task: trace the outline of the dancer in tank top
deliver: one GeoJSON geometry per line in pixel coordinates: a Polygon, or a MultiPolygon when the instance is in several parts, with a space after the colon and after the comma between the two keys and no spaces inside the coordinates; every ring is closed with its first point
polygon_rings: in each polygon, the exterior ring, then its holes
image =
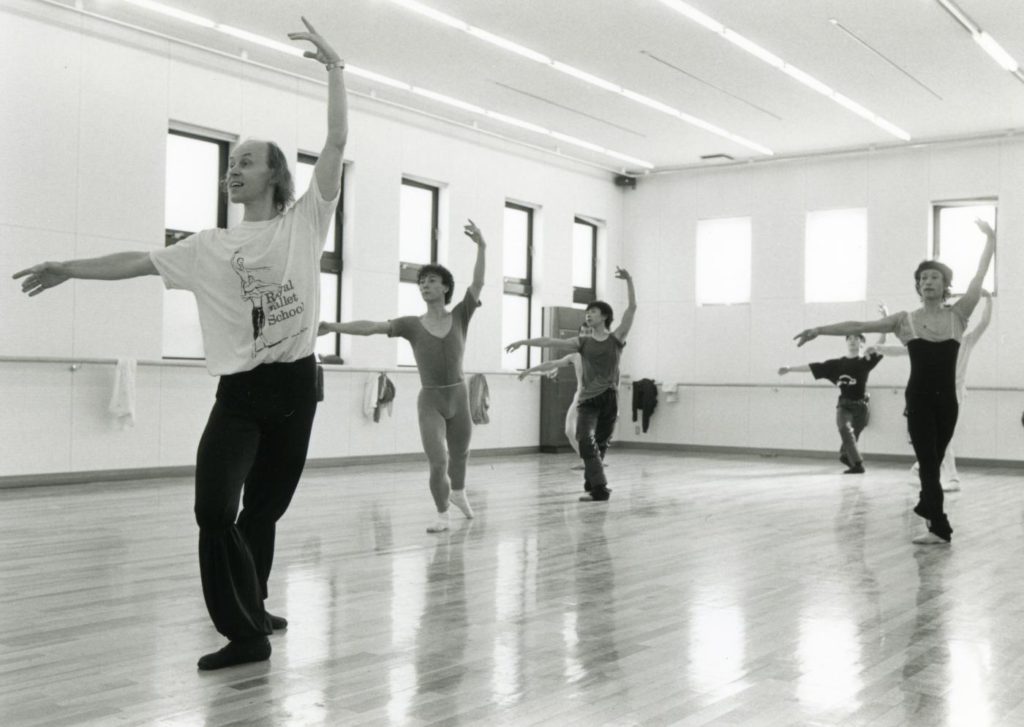
{"type": "Polygon", "coordinates": [[[987,239],[975,274],[963,296],[949,307],[943,304],[950,294],[952,270],[938,261],[924,260],[915,271],[915,287],[922,300],[922,308],[909,312],[904,311],[872,322],[849,321],[805,330],[795,336],[799,346],[821,335],[849,335],[855,333],[895,333],[906,346],[910,357],[911,371],[906,390],[907,414],[912,443],[920,468],[920,496],[914,512],[926,521],[929,532],[912,540],[917,544],[945,544],[951,542],[952,528],[945,513],[943,492],[940,480],[940,464],[954,432],[958,414],[956,387],[957,356],[968,319],[979,301],[983,282],[995,250],[995,233],[987,223],[977,219],[976,223],[987,239]]]}

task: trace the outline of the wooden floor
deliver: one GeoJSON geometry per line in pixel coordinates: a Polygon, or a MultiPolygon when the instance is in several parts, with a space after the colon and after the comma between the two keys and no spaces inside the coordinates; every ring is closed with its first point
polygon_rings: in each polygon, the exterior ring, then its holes
{"type": "Polygon", "coordinates": [[[839,464],[817,460],[665,455],[613,449],[609,459],[613,499],[606,504],[576,502],[580,478],[567,455],[529,455],[471,460],[470,489],[476,520],[455,519],[450,534],[426,535],[432,512],[421,464],[364,466],[308,472],[281,526],[269,605],[292,621],[289,631],[274,636],[271,661],[212,673],[197,672],[196,657],[223,644],[206,616],[199,583],[189,480],[0,490],[0,726],[51,725],[269,726],[312,725],[720,725],[724,727],[950,725],[977,727],[1024,725],[1024,485],[1011,470],[964,468],[964,491],[947,499],[955,535],[952,547],[911,545],[922,524],[909,511],[915,496],[903,466],[876,465],[861,477],[839,475],[839,464]]]}

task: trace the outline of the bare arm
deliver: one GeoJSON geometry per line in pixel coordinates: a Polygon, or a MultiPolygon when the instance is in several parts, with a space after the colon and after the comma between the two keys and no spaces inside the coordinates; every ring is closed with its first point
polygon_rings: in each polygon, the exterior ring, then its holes
{"type": "Polygon", "coordinates": [[[118,280],[158,274],[148,252],[123,252],[99,257],[58,262],[44,262],[18,272],[13,275],[14,279],[25,278],[22,283],[22,291],[33,296],[62,283],[71,278],[105,280],[118,280]]]}
{"type": "Polygon", "coordinates": [[[778,375],[784,375],[788,373],[798,372],[803,373],[811,373],[810,365],[798,365],[794,366],[783,366],[778,369],[778,375]]]}
{"type": "Polygon", "coordinates": [[[632,326],[637,306],[634,283],[628,271],[618,266],[615,275],[616,277],[625,281],[627,285],[628,297],[628,302],[627,307],[623,314],[619,325],[612,334],[620,341],[625,341],[632,326]]]}
{"type": "Polygon", "coordinates": [[[987,223],[979,219],[975,221],[978,227],[986,235],[986,244],[979,259],[978,268],[965,293],[954,305],[960,309],[965,318],[969,317],[979,302],[983,282],[988,270],[995,251],[996,237],[994,229],[987,223]]]}
{"type": "Polygon", "coordinates": [[[878,354],[884,356],[903,356],[908,355],[908,351],[906,347],[901,345],[873,345],[868,347],[865,351],[866,355],[878,354]]]}
{"type": "Polygon", "coordinates": [[[328,70],[328,120],[327,139],[314,168],[314,172],[323,200],[333,200],[339,192],[344,150],[346,144],[348,131],[347,108],[347,96],[343,75],[344,63],[340,57],[303,16],[302,20],[308,31],[288,33],[290,40],[305,40],[314,44],[316,51],[306,51],[303,55],[324,64],[328,70]]]}
{"type": "Polygon", "coordinates": [[[568,350],[574,352],[578,351],[579,347],[579,338],[575,337],[564,339],[549,337],[536,337],[533,338],[516,341],[506,346],[506,352],[511,352],[525,345],[530,346],[568,350]]]}
{"type": "Polygon", "coordinates": [[[853,334],[876,333],[891,333],[895,331],[899,314],[895,314],[875,321],[848,321],[807,329],[798,334],[794,338],[799,346],[821,335],[840,336],[845,336],[853,334]]]}
{"type": "Polygon", "coordinates": [[[485,272],[486,242],[480,230],[470,218],[464,228],[464,234],[470,238],[477,246],[477,254],[474,268],[473,279],[469,289],[475,300],[479,301],[482,288],[484,284],[485,272]]]}
{"type": "MultiPolygon", "coordinates": [[[[882,318],[887,318],[890,314],[886,304],[883,302],[878,305],[878,310],[882,318]]],[[[882,331],[876,343],[877,346],[883,346],[886,342],[888,332],[882,331]]]]}
{"type": "Polygon", "coordinates": [[[522,371],[517,377],[521,380],[525,379],[528,375],[536,373],[544,373],[568,366],[572,366],[572,358],[574,354],[569,355],[530,367],[522,371]]]}
{"type": "Polygon", "coordinates": [[[379,322],[364,320],[359,321],[345,322],[330,322],[320,321],[318,329],[318,335],[323,335],[333,333],[337,333],[351,335],[366,336],[378,334],[387,334],[390,330],[390,323],[386,321],[379,322]]]}

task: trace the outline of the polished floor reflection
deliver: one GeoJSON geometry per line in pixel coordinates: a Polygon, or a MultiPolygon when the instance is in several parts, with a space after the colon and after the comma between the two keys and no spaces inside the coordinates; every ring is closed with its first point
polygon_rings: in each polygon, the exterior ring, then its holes
{"type": "Polygon", "coordinates": [[[1010,727],[1024,725],[1024,568],[1021,555],[1024,488],[1013,470],[963,467],[963,492],[947,496],[947,509],[956,530],[952,547],[911,545],[921,522],[909,512],[915,496],[903,466],[877,464],[863,477],[841,476],[837,464],[821,460],[696,456],[612,450],[609,473],[614,493],[609,504],[576,502],[580,476],[567,456],[527,455],[471,459],[469,479],[476,520],[453,519],[453,530],[437,536],[424,533],[432,512],[422,465],[411,463],[310,470],[281,526],[269,605],[292,622],[288,631],[274,636],[271,661],[208,674],[195,671],[195,658],[221,644],[204,611],[197,569],[190,480],[0,490],[0,722],[4,727],[156,725],[167,727],[358,725],[625,725],[1010,727]]]}

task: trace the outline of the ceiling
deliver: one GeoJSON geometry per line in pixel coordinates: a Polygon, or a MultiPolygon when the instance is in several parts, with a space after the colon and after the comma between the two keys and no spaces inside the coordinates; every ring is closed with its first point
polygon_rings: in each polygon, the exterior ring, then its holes
{"type": "MultiPolygon", "coordinates": [[[[689,0],[691,5],[911,134],[905,143],[655,0],[421,0],[434,9],[671,106],[786,156],[1002,133],[1024,127],[1024,84],[998,66],[935,0],[689,0]]],[[[159,0],[167,5],[288,43],[286,33],[302,29],[300,14],[310,19],[348,63],[614,150],[665,169],[701,163],[702,156],[725,155],[739,160],[764,158],[762,153],[502,49],[385,0],[159,0]]],[[[641,167],[394,88],[379,85],[349,74],[349,88],[529,143],[620,171],[639,172],[641,167]]],[[[252,59],[322,79],[311,61],[295,58],[115,0],[82,0],[84,9],[233,53],[244,47],[252,59]]],[[[1019,0],[958,0],[963,11],[1024,63],[1024,17],[1019,0]]]]}

